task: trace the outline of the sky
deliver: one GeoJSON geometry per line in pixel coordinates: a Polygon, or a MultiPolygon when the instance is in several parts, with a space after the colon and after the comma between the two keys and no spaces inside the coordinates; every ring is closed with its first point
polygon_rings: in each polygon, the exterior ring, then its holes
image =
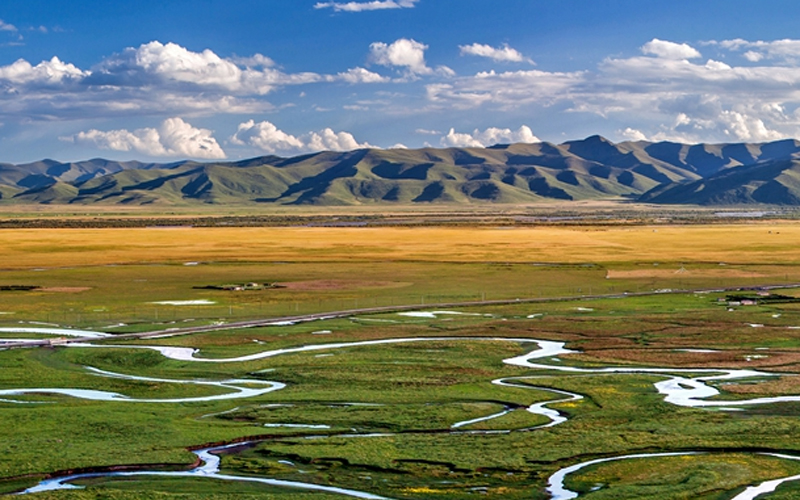
{"type": "Polygon", "coordinates": [[[598,134],[616,142],[631,140],[698,142],[764,142],[800,136],[800,1],[676,0],[230,0],[140,0],[131,3],[102,0],[4,0],[0,6],[0,162],[21,163],[48,158],[69,162],[98,157],[120,160],[167,161],[186,159],[230,161],[264,155],[292,156],[322,150],[480,146],[516,142],[564,142],[598,134]]]}

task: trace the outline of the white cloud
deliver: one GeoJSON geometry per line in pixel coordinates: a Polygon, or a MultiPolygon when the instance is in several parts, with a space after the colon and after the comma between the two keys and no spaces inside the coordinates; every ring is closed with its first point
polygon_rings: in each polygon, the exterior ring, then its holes
{"type": "Polygon", "coordinates": [[[226,155],[213,136],[210,130],[196,128],[178,117],[165,120],[159,128],[146,128],[130,131],[123,129],[119,130],[103,131],[95,129],[79,133],[66,139],[76,143],[89,145],[103,149],[118,151],[133,151],[153,157],[180,157],[210,159],[224,159],[226,155]]]}
{"type": "Polygon", "coordinates": [[[278,88],[322,82],[360,84],[387,82],[391,80],[364,68],[353,68],[337,74],[325,75],[312,72],[287,73],[278,68],[273,60],[261,54],[244,57],[224,58],[207,49],[197,53],[177,44],[154,41],[109,56],[90,69],[83,69],[54,57],[35,65],[23,59],[0,68],[0,116],[13,116],[20,120],[63,120],[118,116],[121,111],[129,115],[175,115],[264,112],[274,107],[263,97],[278,88]]]}
{"type": "Polygon", "coordinates": [[[354,84],[359,83],[381,83],[390,81],[390,79],[379,74],[375,73],[363,68],[358,67],[350,69],[345,72],[340,72],[334,79],[354,84]]]}
{"type": "Polygon", "coordinates": [[[376,147],[366,143],[360,143],[348,132],[336,132],[329,127],[317,132],[310,132],[298,137],[280,130],[272,122],[264,121],[256,123],[252,119],[239,125],[236,134],[231,138],[231,142],[237,145],[253,147],[270,154],[293,154],[322,151],[347,151],[364,148],[372,148],[376,147]]]}
{"type": "Polygon", "coordinates": [[[313,151],[347,151],[364,148],[373,147],[366,143],[360,144],[355,139],[353,135],[347,132],[336,132],[329,128],[326,128],[318,132],[312,132],[305,136],[306,149],[313,151]]]}
{"type": "Polygon", "coordinates": [[[505,44],[501,47],[496,48],[485,44],[474,43],[472,44],[459,46],[461,55],[470,55],[484,57],[500,62],[527,62],[533,64],[532,60],[523,56],[520,52],[512,48],[505,44]]]}
{"type": "Polygon", "coordinates": [[[648,139],[644,133],[639,130],[628,127],[624,130],[618,133],[627,140],[632,141],[647,141],[648,139]]]}
{"type": "Polygon", "coordinates": [[[229,59],[230,61],[242,66],[249,67],[259,67],[266,68],[275,66],[275,62],[270,58],[262,54],[257,53],[252,56],[246,57],[234,57],[229,59]]]}
{"type": "Polygon", "coordinates": [[[450,83],[434,83],[426,86],[427,97],[433,103],[439,105],[451,105],[460,109],[466,109],[492,103],[498,105],[503,109],[517,109],[521,106],[530,104],[547,105],[557,102],[570,99],[573,92],[586,82],[587,78],[586,72],[548,72],[536,70],[496,73],[495,71],[481,72],[471,77],[461,77],[450,83]]]}
{"type": "MultiPolygon", "coordinates": [[[[723,141],[767,141],[800,135],[800,67],[777,65],[736,66],[713,59],[694,62],[695,50],[689,46],[659,40],[648,43],[643,51],[657,57],[606,58],[595,70],[564,73],[533,70],[497,73],[493,71],[479,73],[473,76],[456,78],[449,82],[435,82],[426,86],[430,110],[485,108],[507,112],[545,108],[557,105],[568,112],[593,114],[606,119],[638,117],[636,122],[618,132],[621,136],[636,140],[646,137],[656,140],[680,140],[688,142],[723,141]]],[[[469,144],[474,137],[459,137],[454,130],[449,142],[469,144]]],[[[739,40],[725,44],[741,50],[753,43],[739,40]]],[[[782,43],[782,54],[791,54],[790,44],[782,43]]],[[[762,47],[763,61],[769,60],[769,53],[762,47]]]]}
{"type": "Polygon", "coordinates": [[[24,60],[20,59],[9,65],[0,67],[0,85],[3,81],[13,85],[27,84],[42,85],[49,85],[62,83],[66,81],[76,81],[82,79],[90,73],[83,71],[72,64],[62,62],[57,57],[53,57],[50,61],[43,61],[35,66],[24,60]]]}
{"type": "Polygon", "coordinates": [[[238,145],[246,145],[253,146],[265,152],[272,154],[283,151],[302,150],[304,146],[303,142],[296,137],[279,130],[275,125],[270,122],[266,121],[255,123],[253,119],[239,125],[237,133],[231,138],[231,142],[238,145]]]}
{"type": "Polygon", "coordinates": [[[738,141],[749,142],[767,142],[781,139],[786,136],[777,131],[769,129],[761,119],[756,117],[747,115],[736,111],[726,111],[721,112],[720,118],[725,127],[724,133],[732,137],[738,141]]]}
{"type": "Polygon", "coordinates": [[[108,58],[94,70],[89,83],[124,87],[131,86],[154,85],[185,89],[209,88],[242,94],[264,95],[272,91],[276,86],[312,83],[324,80],[320,74],[305,72],[307,73],[286,74],[272,67],[272,60],[258,53],[250,58],[227,59],[222,58],[209,49],[199,52],[193,52],[177,44],[154,41],[142,45],[137,48],[128,48],[121,53],[108,58]]]}
{"type": "Polygon", "coordinates": [[[425,58],[425,51],[429,46],[411,39],[400,38],[391,44],[387,44],[383,42],[375,42],[370,45],[370,61],[379,65],[388,66],[404,67],[413,74],[430,74],[434,71],[426,65],[425,58]]]}
{"type": "Polygon", "coordinates": [[[795,65],[800,59],[800,40],[794,39],[784,39],[772,41],[750,41],[742,39],[732,39],[714,43],[725,49],[733,51],[739,51],[745,49],[750,49],[742,55],[749,61],[754,62],[759,62],[763,59],[781,60],[781,61],[795,65]]]}
{"type": "Polygon", "coordinates": [[[641,53],[653,55],[660,58],[669,59],[690,59],[702,57],[699,51],[685,43],[678,44],[674,42],[666,41],[655,38],[641,47],[641,53]]]}
{"type": "Polygon", "coordinates": [[[356,12],[391,9],[412,8],[421,0],[376,0],[365,2],[319,2],[314,5],[315,9],[331,8],[338,12],[356,12]]]}
{"type": "Polygon", "coordinates": [[[541,142],[539,138],[534,135],[528,126],[524,125],[515,131],[507,128],[503,129],[491,127],[483,131],[476,129],[471,134],[455,132],[455,128],[451,128],[447,135],[441,138],[441,144],[446,147],[485,147],[497,144],[520,143],[534,143],[541,142]]]}
{"type": "Polygon", "coordinates": [[[759,62],[764,58],[764,54],[754,51],[748,51],[743,54],[743,55],[748,61],[753,62],[759,62]]]}
{"type": "Polygon", "coordinates": [[[0,20],[0,31],[17,32],[19,31],[17,27],[12,24],[5,22],[1,19],[0,20]]]}

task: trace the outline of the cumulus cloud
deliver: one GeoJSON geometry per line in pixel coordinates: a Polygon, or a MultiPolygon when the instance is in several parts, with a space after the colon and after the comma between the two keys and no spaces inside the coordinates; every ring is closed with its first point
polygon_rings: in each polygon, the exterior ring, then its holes
{"type": "Polygon", "coordinates": [[[686,43],[677,43],[654,38],[641,47],[642,53],[647,54],[666,59],[692,59],[701,57],[700,52],[686,43]]]}
{"type": "Polygon", "coordinates": [[[647,141],[648,139],[644,133],[639,130],[631,128],[632,127],[628,127],[618,134],[627,140],[632,141],[647,141]]]}
{"type": "Polygon", "coordinates": [[[159,128],[145,128],[129,131],[124,129],[107,131],[102,131],[95,129],[79,133],[66,139],[73,142],[114,151],[132,151],[154,157],[182,157],[208,159],[222,159],[227,156],[212,135],[212,131],[205,129],[196,128],[178,117],[166,119],[159,128]]]}
{"type": "Polygon", "coordinates": [[[15,33],[19,31],[17,27],[12,24],[5,22],[1,19],[0,20],[0,31],[15,32],[15,33]]]}
{"type": "Polygon", "coordinates": [[[356,12],[391,9],[412,8],[421,0],[373,0],[375,1],[361,2],[352,1],[350,2],[319,2],[314,5],[314,9],[320,9],[331,8],[337,12],[356,12]]]}
{"type": "Polygon", "coordinates": [[[307,133],[298,137],[280,130],[273,123],[266,121],[256,123],[253,119],[239,125],[236,134],[231,138],[231,142],[236,145],[253,147],[270,154],[293,154],[322,151],[349,151],[357,149],[375,147],[367,143],[359,143],[352,134],[343,131],[337,132],[330,128],[326,128],[320,131],[307,133]]]}
{"type": "Polygon", "coordinates": [[[763,59],[780,60],[787,63],[796,64],[800,61],[800,40],[792,39],[784,39],[772,41],[750,41],[742,39],[733,39],[713,43],[725,49],[733,51],[747,50],[743,55],[748,61],[755,62],[759,62],[763,59]]]}
{"type": "MultiPolygon", "coordinates": [[[[545,71],[529,68],[518,71],[487,71],[461,76],[444,67],[432,68],[426,60],[427,45],[408,37],[389,42],[374,42],[369,50],[370,69],[356,67],[332,74],[286,72],[268,56],[257,54],[247,57],[223,57],[210,50],[196,51],[172,43],[151,42],[113,54],[90,68],[82,68],[56,57],[36,64],[23,59],[0,67],[0,120],[7,123],[140,116],[191,116],[227,113],[252,115],[276,109],[266,98],[285,86],[315,84],[355,85],[389,83],[397,85],[391,93],[375,92],[381,98],[369,100],[354,92],[346,109],[395,116],[425,113],[444,115],[456,111],[479,109],[521,121],[539,112],[583,119],[587,113],[611,122],[619,137],[637,138],[636,131],[651,139],[668,138],[692,142],[745,140],[759,141],[800,135],[800,40],[752,41],[740,39],[703,43],[704,52],[713,47],[718,53],[714,59],[702,58],[698,50],[688,44],[656,39],[644,43],[637,54],[629,57],[615,56],[602,60],[597,66],[579,71],[545,71]],[[419,84],[401,86],[423,76],[427,79],[422,95],[418,95],[419,84]]],[[[263,150],[311,151],[311,147],[349,148],[363,145],[346,133],[324,130],[295,137],[285,133],[285,145],[254,123],[237,135],[243,144],[263,150]]],[[[509,46],[463,45],[463,55],[512,54],[509,46]]],[[[472,133],[459,139],[454,129],[451,142],[488,142],[472,133]]],[[[328,109],[342,110],[342,102],[309,102],[328,109]]],[[[145,135],[129,132],[144,141],[145,135]]]]}
{"type": "Polygon", "coordinates": [[[277,88],[323,82],[361,84],[387,82],[389,79],[359,66],[330,76],[312,72],[286,73],[279,68],[272,59],[261,54],[244,57],[222,57],[208,49],[196,52],[176,44],[153,41],[109,56],[87,70],[54,57],[34,65],[23,59],[0,67],[0,116],[13,116],[21,120],[40,119],[51,120],[117,116],[121,112],[140,115],[173,115],[265,112],[273,107],[264,97],[277,88]]]}
{"type": "Polygon", "coordinates": [[[497,144],[520,143],[534,143],[541,142],[539,138],[534,135],[528,126],[524,125],[515,131],[507,128],[503,129],[491,127],[483,131],[476,129],[471,133],[457,133],[454,128],[451,128],[447,135],[441,138],[441,144],[446,147],[485,147],[497,144]]]}
{"type": "Polygon", "coordinates": [[[413,74],[430,74],[434,71],[426,65],[425,58],[425,51],[429,46],[411,39],[401,38],[390,44],[382,42],[375,42],[370,45],[370,61],[376,64],[387,66],[403,67],[413,74]]]}
{"type": "Polygon", "coordinates": [[[17,86],[23,84],[46,85],[58,84],[64,82],[81,80],[90,73],[83,71],[72,64],[62,62],[59,58],[54,57],[48,61],[43,61],[35,66],[24,60],[20,59],[9,65],[0,67],[0,86],[4,82],[8,85],[17,86]]]}
{"type": "MultiPolygon", "coordinates": [[[[739,40],[713,43],[727,50],[748,50],[754,53],[747,56],[755,65],[737,65],[713,59],[697,61],[698,52],[688,45],[654,39],[642,47],[643,55],[624,58],[606,58],[593,70],[569,72],[554,72],[534,70],[507,72],[482,72],[472,76],[457,77],[447,82],[432,82],[425,87],[430,109],[436,110],[481,108],[511,112],[526,108],[530,111],[555,106],[572,113],[591,113],[606,119],[630,120],[631,115],[638,119],[627,132],[624,126],[617,134],[632,140],[640,140],[642,135],[654,140],[680,140],[686,142],[768,141],[800,135],[800,67],[790,64],[794,44],[782,41],[767,44],[739,40]],[[779,64],[767,63],[775,58],[779,64]]],[[[800,42],[796,51],[800,61],[800,42]]]]}
{"type": "Polygon", "coordinates": [[[724,133],[739,141],[750,142],[767,142],[781,139],[786,136],[775,130],[770,130],[766,125],[762,119],[735,111],[727,110],[720,114],[721,121],[724,126],[724,133]]]}
{"type": "Polygon", "coordinates": [[[345,132],[336,132],[330,128],[326,128],[318,132],[311,132],[305,136],[306,149],[312,151],[347,151],[364,148],[373,147],[366,143],[358,143],[352,134],[345,132]]]}
{"type": "Polygon", "coordinates": [[[390,79],[379,74],[370,71],[364,68],[357,67],[350,69],[345,72],[341,72],[335,77],[331,79],[338,80],[353,84],[358,83],[382,83],[390,81],[390,79]]]}
{"type": "Polygon", "coordinates": [[[154,85],[176,88],[208,88],[243,94],[265,95],[273,90],[276,86],[304,84],[322,81],[324,76],[311,72],[287,74],[273,68],[271,59],[259,54],[245,59],[225,59],[208,49],[198,53],[176,44],[153,41],[134,48],[128,48],[121,53],[108,58],[95,68],[87,83],[99,85],[131,86],[154,85]]]}
{"type": "Polygon", "coordinates": [[[495,61],[502,62],[525,62],[533,64],[532,60],[524,56],[518,51],[510,47],[506,44],[497,48],[484,44],[474,43],[470,45],[463,45],[459,46],[461,55],[470,55],[489,58],[495,61]]]}
{"type": "Polygon", "coordinates": [[[743,54],[743,55],[748,61],[753,62],[757,62],[761,61],[764,57],[764,55],[758,52],[754,51],[748,51],[743,54]]]}

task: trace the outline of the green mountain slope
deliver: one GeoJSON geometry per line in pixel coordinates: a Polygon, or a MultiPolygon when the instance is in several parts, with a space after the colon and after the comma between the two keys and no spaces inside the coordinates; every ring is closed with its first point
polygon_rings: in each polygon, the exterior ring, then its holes
{"type": "Polygon", "coordinates": [[[0,164],[0,202],[30,203],[113,204],[291,204],[330,205],[442,203],[534,203],[549,200],[580,200],[614,198],[641,199],[648,202],[708,204],[753,203],[796,204],[800,198],[800,190],[794,170],[793,161],[800,158],[800,143],[791,140],[762,144],[697,144],[630,142],[615,144],[599,136],[558,144],[547,143],[499,145],[486,148],[359,150],[347,152],[323,152],[290,158],[268,156],[223,163],[181,162],[166,164],[96,160],[64,164],[49,160],[23,165],[0,164]]]}
{"type": "Polygon", "coordinates": [[[684,184],[662,186],[647,193],[641,197],[642,201],[664,204],[686,204],[709,205],[744,204],[800,205],[800,160],[782,160],[741,167],[720,172],[704,179],[684,184]]]}

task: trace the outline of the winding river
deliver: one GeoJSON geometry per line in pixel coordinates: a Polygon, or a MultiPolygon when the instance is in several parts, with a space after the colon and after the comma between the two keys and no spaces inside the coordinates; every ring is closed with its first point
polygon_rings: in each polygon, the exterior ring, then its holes
{"type": "Polygon", "coordinates": [[[300,482],[254,477],[229,475],[220,473],[220,459],[217,453],[233,448],[242,446],[249,443],[236,444],[204,449],[194,452],[202,462],[201,466],[189,471],[170,472],[166,471],[148,471],[93,473],[79,474],[46,480],[20,493],[21,495],[48,491],[80,488],[70,483],[78,480],[102,477],[129,477],[146,476],[169,477],[198,478],[209,478],[226,481],[245,482],[257,483],[279,487],[333,493],[350,497],[368,500],[391,500],[386,497],[349,489],[300,482]]]}
{"type": "MultiPolygon", "coordinates": [[[[87,367],[90,373],[103,377],[145,382],[192,385],[217,387],[234,391],[217,395],[188,398],[158,399],[140,399],[128,397],[117,393],[96,390],[80,389],[48,388],[14,389],[0,390],[0,396],[9,396],[31,394],[50,394],[63,395],[82,399],[98,401],[111,401],[145,403],[188,403],[250,398],[285,388],[285,384],[279,382],[265,381],[253,379],[232,379],[220,381],[163,379],[128,375],[106,371],[91,367],[87,367]],[[265,386],[258,388],[246,387],[245,385],[252,385],[265,386]]],[[[21,401],[6,399],[0,399],[0,401],[7,402],[30,403],[29,401],[21,401]]]]}
{"type": "MultiPolygon", "coordinates": [[[[778,374],[752,370],[710,369],[687,369],[644,367],[614,367],[588,368],[542,363],[547,359],[579,352],[567,349],[564,342],[517,338],[483,337],[419,337],[319,344],[271,350],[232,358],[200,358],[198,349],[166,346],[71,344],[69,347],[155,350],[167,358],[182,361],[209,363],[236,363],[264,359],[282,355],[370,346],[425,342],[458,341],[504,341],[525,344],[536,344],[538,348],[526,354],[506,359],[504,363],[531,369],[570,373],[593,374],[649,374],[664,377],[653,385],[666,402],[683,407],[738,407],[795,401],[800,401],[800,396],[786,396],[729,401],[708,399],[720,395],[720,391],[706,383],[712,381],[730,381],[758,377],[770,377],[778,374]]],[[[285,388],[283,383],[251,379],[237,379],[218,381],[196,380],[175,380],[133,376],[87,368],[95,375],[135,381],[212,386],[227,389],[233,392],[211,396],[174,399],[137,399],[114,393],[93,390],[48,388],[0,390],[0,397],[36,393],[52,393],[93,400],[150,403],[181,403],[250,398],[285,388]]],[[[212,453],[226,449],[222,447],[197,452],[206,465],[189,472],[135,472],[100,474],[106,476],[163,475],[178,477],[213,477],[224,480],[257,482],[272,485],[332,492],[359,498],[378,499],[382,497],[356,491],[268,479],[219,475],[219,458],[212,453]]],[[[531,413],[541,415],[549,419],[548,423],[526,430],[557,426],[567,421],[567,417],[547,406],[582,399],[582,395],[563,390],[518,383],[523,380],[537,377],[512,377],[494,380],[494,385],[552,392],[556,398],[534,404],[525,409],[531,413]]],[[[565,477],[586,467],[611,461],[664,456],[686,455],[690,452],[681,453],[637,454],[593,460],[565,468],[555,473],[549,480],[548,490],[554,500],[565,500],[577,498],[578,494],[566,489],[563,484],[565,477]]],[[[783,482],[800,480],[798,475],[753,485],[733,500],[751,500],[775,490],[783,482]]],[[[82,478],[99,476],[99,474],[74,476],[46,481],[25,492],[30,493],[47,489],[70,488],[70,481],[82,478]]],[[[454,431],[506,415],[512,410],[507,407],[504,411],[483,417],[459,422],[450,427],[454,431]]],[[[798,457],[774,454],[779,457],[798,461],[798,457]]],[[[508,430],[479,432],[512,432],[508,430]]],[[[5,400],[22,403],[27,401],[5,400]]]]}

